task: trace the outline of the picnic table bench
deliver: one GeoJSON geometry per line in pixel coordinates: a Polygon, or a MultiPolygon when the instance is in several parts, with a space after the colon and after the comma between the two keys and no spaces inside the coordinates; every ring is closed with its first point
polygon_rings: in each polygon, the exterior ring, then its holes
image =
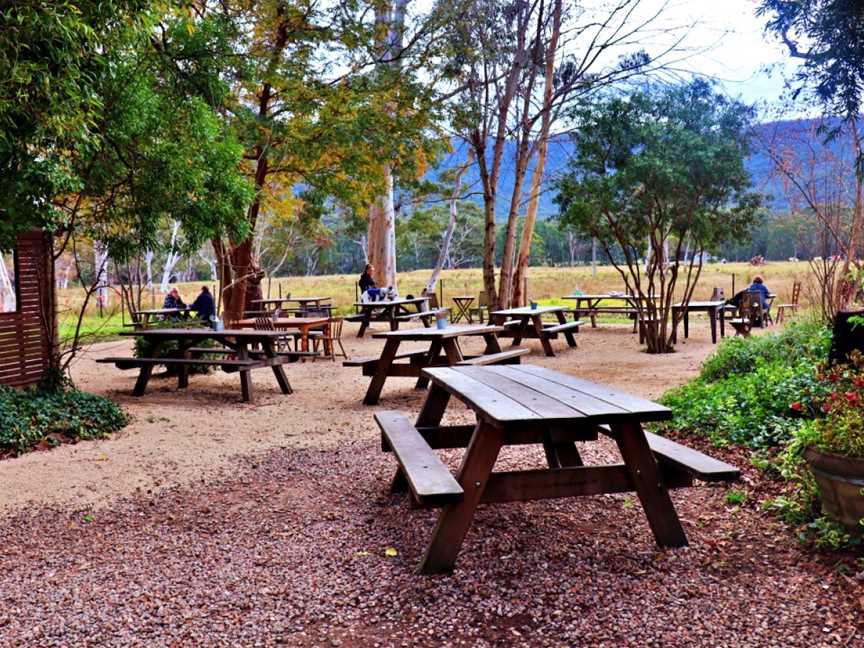
{"type": "Polygon", "coordinates": [[[435,312],[428,309],[428,297],[419,297],[417,298],[401,298],[370,302],[356,302],[355,306],[361,310],[358,314],[344,318],[349,321],[357,321],[361,323],[357,336],[362,338],[372,321],[387,321],[392,331],[398,330],[400,322],[420,319],[425,327],[429,327],[431,318],[435,316],[435,312]]]}
{"type": "Polygon", "coordinates": [[[528,349],[516,348],[502,351],[496,335],[504,329],[495,326],[479,324],[475,325],[451,325],[443,329],[431,328],[401,330],[375,333],[372,337],[387,340],[379,357],[352,358],[343,362],[343,366],[362,368],[363,375],[372,377],[363,402],[371,406],[378,402],[387,377],[408,377],[417,378],[416,388],[426,388],[429,380],[422,375],[423,368],[466,364],[477,365],[511,363],[519,363],[522,355],[529,353],[528,349]],[[483,336],[486,345],[483,354],[476,356],[465,356],[459,344],[459,337],[483,336]],[[400,353],[399,348],[404,341],[425,342],[428,347],[400,353]]]}
{"type": "Polygon", "coordinates": [[[609,293],[605,294],[566,295],[561,299],[576,301],[575,306],[569,311],[573,316],[577,320],[586,315],[589,317],[592,329],[597,327],[596,318],[597,314],[616,314],[625,315],[634,320],[634,333],[635,331],[635,320],[638,312],[633,303],[635,297],[628,294],[609,293]],[[619,306],[602,303],[611,301],[625,302],[619,306]]]}
{"type": "Polygon", "coordinates": [[[659,404],[598,384],[531,364],[508,366],[429,368],[422,373],[433,383],[415,424],[400,412],[386,411],[374,415],[382,433],[382,450],[394,453],[398,466],[390,487],[392,492],[408,491],[416,505],[442,509],[419,569],[423,574],[451,571],[478,504],[522,501],[636,491],[657,544],[663,547],[684,547],[688,541],[667,490],[691,486],[694,479],[712,482],[733,481],[740,476],[738,469],[673,441],[643,431],[642,422],[669,420],[672,412],[659,404]],[[502,446],[520,444],[543,444],[548,468],[516,471],[492,472],[502,446]],[[574,441],[595,441],[600,433],[614,438],[624,463],[586,467],[574,441]],[[477,415],[475,425],[440,425],[452,397],[464,402],[477,415]],[[432,450],[439,448],[467,448],[458,470],[454,476],[432,450]]]}
{"type": "Polygon", "coordinates": [[[501,333],[501,337],[513,337],[513,345],[518,345],[522,339],[539,339],[546,355],[551,357],[555,355],[550,340],[556,339],[559,333],[563,333],[569,346],[575,348],[577,344],[573,334],[578,333],[579,327],[582,323],[578,320],[567,322],[564,313],[567,309],[562,306],[539,306],[535,308],[523,307],[506,309],[492,312],[491,317],[494,324],[504,327],[505,331],[501,333]],[[555,314],[558,324],[549,324],[542,321],[543,314],[555,314]]]}
{"type": "Polygon", "coordinates": [[[227,330],[218,331],[202,328],[159,328],[120,333],[125,336],[141,337],[149,341],[150,355],[145,357],[110,357],[98,359],[98,363],[112,363],[120,370],[139,369],[139,375],[132,393],[135,397],[144,395],[154,367],[161,365],[178,367],[178,389],[188,388],[188,368],[193,365],[219,366],[226,372],[240,372],[241,394],[243,402],[252,402],[253,396],[250,370],[270,367],[283,393],[290,394],[292,389],[282,365],[296,361],[302,357],[317,354],[308,352],[291,352],[283,353],[275,351],[275,342],[285,333],[273,331],[227,330]],[[168,342],[177,342],[177,350],[171,357],[158,357],[159,350],[168,342]],[[207,340],[216,340],[222,347],[197,347],[193,346],[207,340]],[[204,358],[204,355],[222,355],[230,357],[204,358]]]}

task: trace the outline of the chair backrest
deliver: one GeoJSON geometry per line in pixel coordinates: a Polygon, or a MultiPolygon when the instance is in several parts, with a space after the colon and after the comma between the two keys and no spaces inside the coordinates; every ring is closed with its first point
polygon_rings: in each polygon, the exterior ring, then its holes
{"type": "Polygon", "coordinates": [[[254,328],[257,330],[274,331],[275,327],[271,318],[267,317],[256,317],[254,321],[254,328]]]}
{"type": "Polygon", "coordinates": [[[739,307],[741,317],[749,318],[752,324],[763,317],[762,301],[762,297],[761,293],[754,291],[747,291],[742,294],[739,307]]]}
{"type": "Polygon", "coordinates": [[[430,310],[437,310],[439,307],[439,303],[438,298],[436,294],[429,294],[425,295],[428,299],[428,306],[430,310]]]}
{"type": "Polygon", "coordinates": [[[484,291],[480,291],[478,297],[478,306],[489,306],[488,292],[484,291]]]}
{"type": "Polygon", "coordinates": [[[799,305],[800,296],[802,288],[802,283],[799,281],[794,281],[793,284],[791,303],[795,305],[799,305]]]}
{"type": "Polygon", "coordinates": [[[336,340],[341,339],[343,323],[343,317],[336,317],[330,319],[330,335],[331,339],[336,340]]]}
{"type": "Polygon", "coordinates": [[[712,293],[711,297],[711,301],[716,301],[721,299],[725,300],[725,290],[721,287],[714,287],[712,293]]]}

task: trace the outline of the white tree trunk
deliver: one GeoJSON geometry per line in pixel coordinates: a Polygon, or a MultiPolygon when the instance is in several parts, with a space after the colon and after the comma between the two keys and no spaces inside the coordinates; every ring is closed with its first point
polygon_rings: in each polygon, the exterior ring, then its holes
{"type": "MultiPolygon", "coordinates": [[[[10,274],[7,268],[5,260],[2,252],[0,252],[0,312],[14,312],[17,308],[15,291],[10,274]]],[[[10,257],[14,259],[14,256],[10,257]]]]}
{"type": "Polygon", "coordinates": [[[110,298],[108,271],[108,262],[109,260],[107,247],[101,242],[94,242],[94,261],[95,279],[97,303],[108,307],[110,298]]]}
{"type": "Polygon", "coordinates": [[[179,261],[181,256],[177,250],[176,245],[180,227],[180,222],[175,220],[173,223],[170,245],[163,269],[162,278],[160,285],[160,289],[163,293],[167,292],[174,269],[176,265],[179,261]]]}
{"type": "Polygon", "coordinates": [[[145,265],[146,281],[146,285],[147,289],[152,288],[153,284],[152,261],[153,261],[154,253],[152,250],[147,250],[144,257],[145,265]]]}
{"type": "Polygon", "coordinates": [[[461,194],[462,179],[468,168],[472,165],[474,160],[473,151],[469,149],[469,153],[465,162],[457,171],[454,184],[454,188],[449,201],[449,221],[442,239],[442,243],[436,264],[424,290],[426,294],[434,294],[437,282],[444,265],[450,258],[450,249],[456,222],[458,207],[458,201],[461,194]]]}

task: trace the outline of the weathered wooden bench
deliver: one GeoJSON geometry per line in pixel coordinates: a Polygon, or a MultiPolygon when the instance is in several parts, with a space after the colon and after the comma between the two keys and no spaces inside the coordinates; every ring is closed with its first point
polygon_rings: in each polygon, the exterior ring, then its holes
{"type": "Polygon", "coordinates": [[[460,500],[465,492],[448,469],[437,456],[423,437],[403,413],[395,411],[377,412],[374,417],[382,433],[382,450],[392,451],[413,497],[419,505],[427,507],[441,507],[460,500]]]}
{"type": "MultiPolygon", "coordinates": [[[[667,475],[670,470],[686,473],[692,478],[707,482],[729,482],[738,480],[740,476],[740,469],[698,451],[656,434],[644,431],[648,444],[659,464],[666,469],[667,475]]],[[[601,425],[597,428],[604,434],[613,438],[615,436],[608,425],[601,425]]],[[[672,487],[681,487],[689,484],[676,482],[672,487]]]]}
{"type": "MultiPolygon", "coordinates": [[[[346,367],[362,367],[362,375],[367,376],[374,376],[377,372],[379,363],[381,359],[378,355],[369,357],[350,358],[341,363],[346,367]]],[[[400,364],[391,366],[391,369],[399,366],[422,365],[430,351],[421,349],[421,350],[410,351],[399,353],[394,356],[393,360],[400,360],[409,359],[409,365],[400,364]]],[[[413,373],[408,377],[413,377],[419,374],[413,373]]]]}
{"type": "Polygon", "coordinates": [[[227,358],[219,359],[191,358],[142,358],[120,357],[97,358],[96,363],[110,363],[115,365],[118,369],[125,370],[140,368],[146,366],[154,366],[163,365],[168,366],[187,365],[200,365],[230,367],[243,367],[256,365],[258,361],[252,359],[244,360],[227,358]]]}
{"type": "Polygon", "coordinates": [[[437,312],[428,310],[426,311],[412,312],[394,317],[398,321],[409,321],[417,319],[421,319],[425,322],[426,320],[436,316],[437,312]]]}
{"type": "Polygon", "coordinates": [[[569,322],[549,325],[544,325],[544,330],[549,334],[565,333],[572,330],[578,333],[579,331],[579,327],[584,323],[578,320],[569,322]]]}
{"type": "Polygon", "coordinates": [[[456,364],[456,366],[479,366],[501,364],[519,364],[521,356],[529,354],[530,350],[526,348],[512,348],[507,350],[495,353],[470,357],[456,364]]]}

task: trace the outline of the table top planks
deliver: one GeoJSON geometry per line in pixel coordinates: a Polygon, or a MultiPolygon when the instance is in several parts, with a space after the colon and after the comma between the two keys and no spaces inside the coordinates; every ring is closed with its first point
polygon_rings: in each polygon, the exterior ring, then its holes
{"type": "Polygon", "coordinates": [[[430,368],[423,372],[436,384],[463,401],[479,415],[500,424],[535,423],[540,421],[571,422],[582,425],[628,420],[641,422],[667,420],[673,415],[669,409],[653,402],[607,386],[601,385],[535,365],[526,364],[505,366],[430,368]]]}
{"type": "Polygon", "coordinates": [[[279,338],[284,337],[284,333],[279,331],[266,331],[250,329],[226,329],[219,331],[207,328],[155,328],[120,332],[120,336],[162,338],[172,339],[183,338],[190,339],[194,338],[205,339],[223,337],[245,338],[249,339],[272,338],[279,338]]]}
{"type": "Polygon", "coordinates": [[[541,315],[545,313],[561,312],[568,309],[564,306],[539,306],[536,308],[532,308],[529,306],[492,311],[492,315],[501,316],[507,316],[511,317],[516,316],[528,316],[541,315]]]}
{"type": "Polygon", "coordinates": [[[504,331],[504,327],[499,326],[478,324],[474,325],[468,324],[464,325],[449,325],[442,330],[435,327],[407,329],[392,331],[375,332],[372,337],[378,339],[384,339],[397,338],[404,341],[428,341],[434,339],[446,339],[464,336],[471,336],[498,333],[504,331]]]}

